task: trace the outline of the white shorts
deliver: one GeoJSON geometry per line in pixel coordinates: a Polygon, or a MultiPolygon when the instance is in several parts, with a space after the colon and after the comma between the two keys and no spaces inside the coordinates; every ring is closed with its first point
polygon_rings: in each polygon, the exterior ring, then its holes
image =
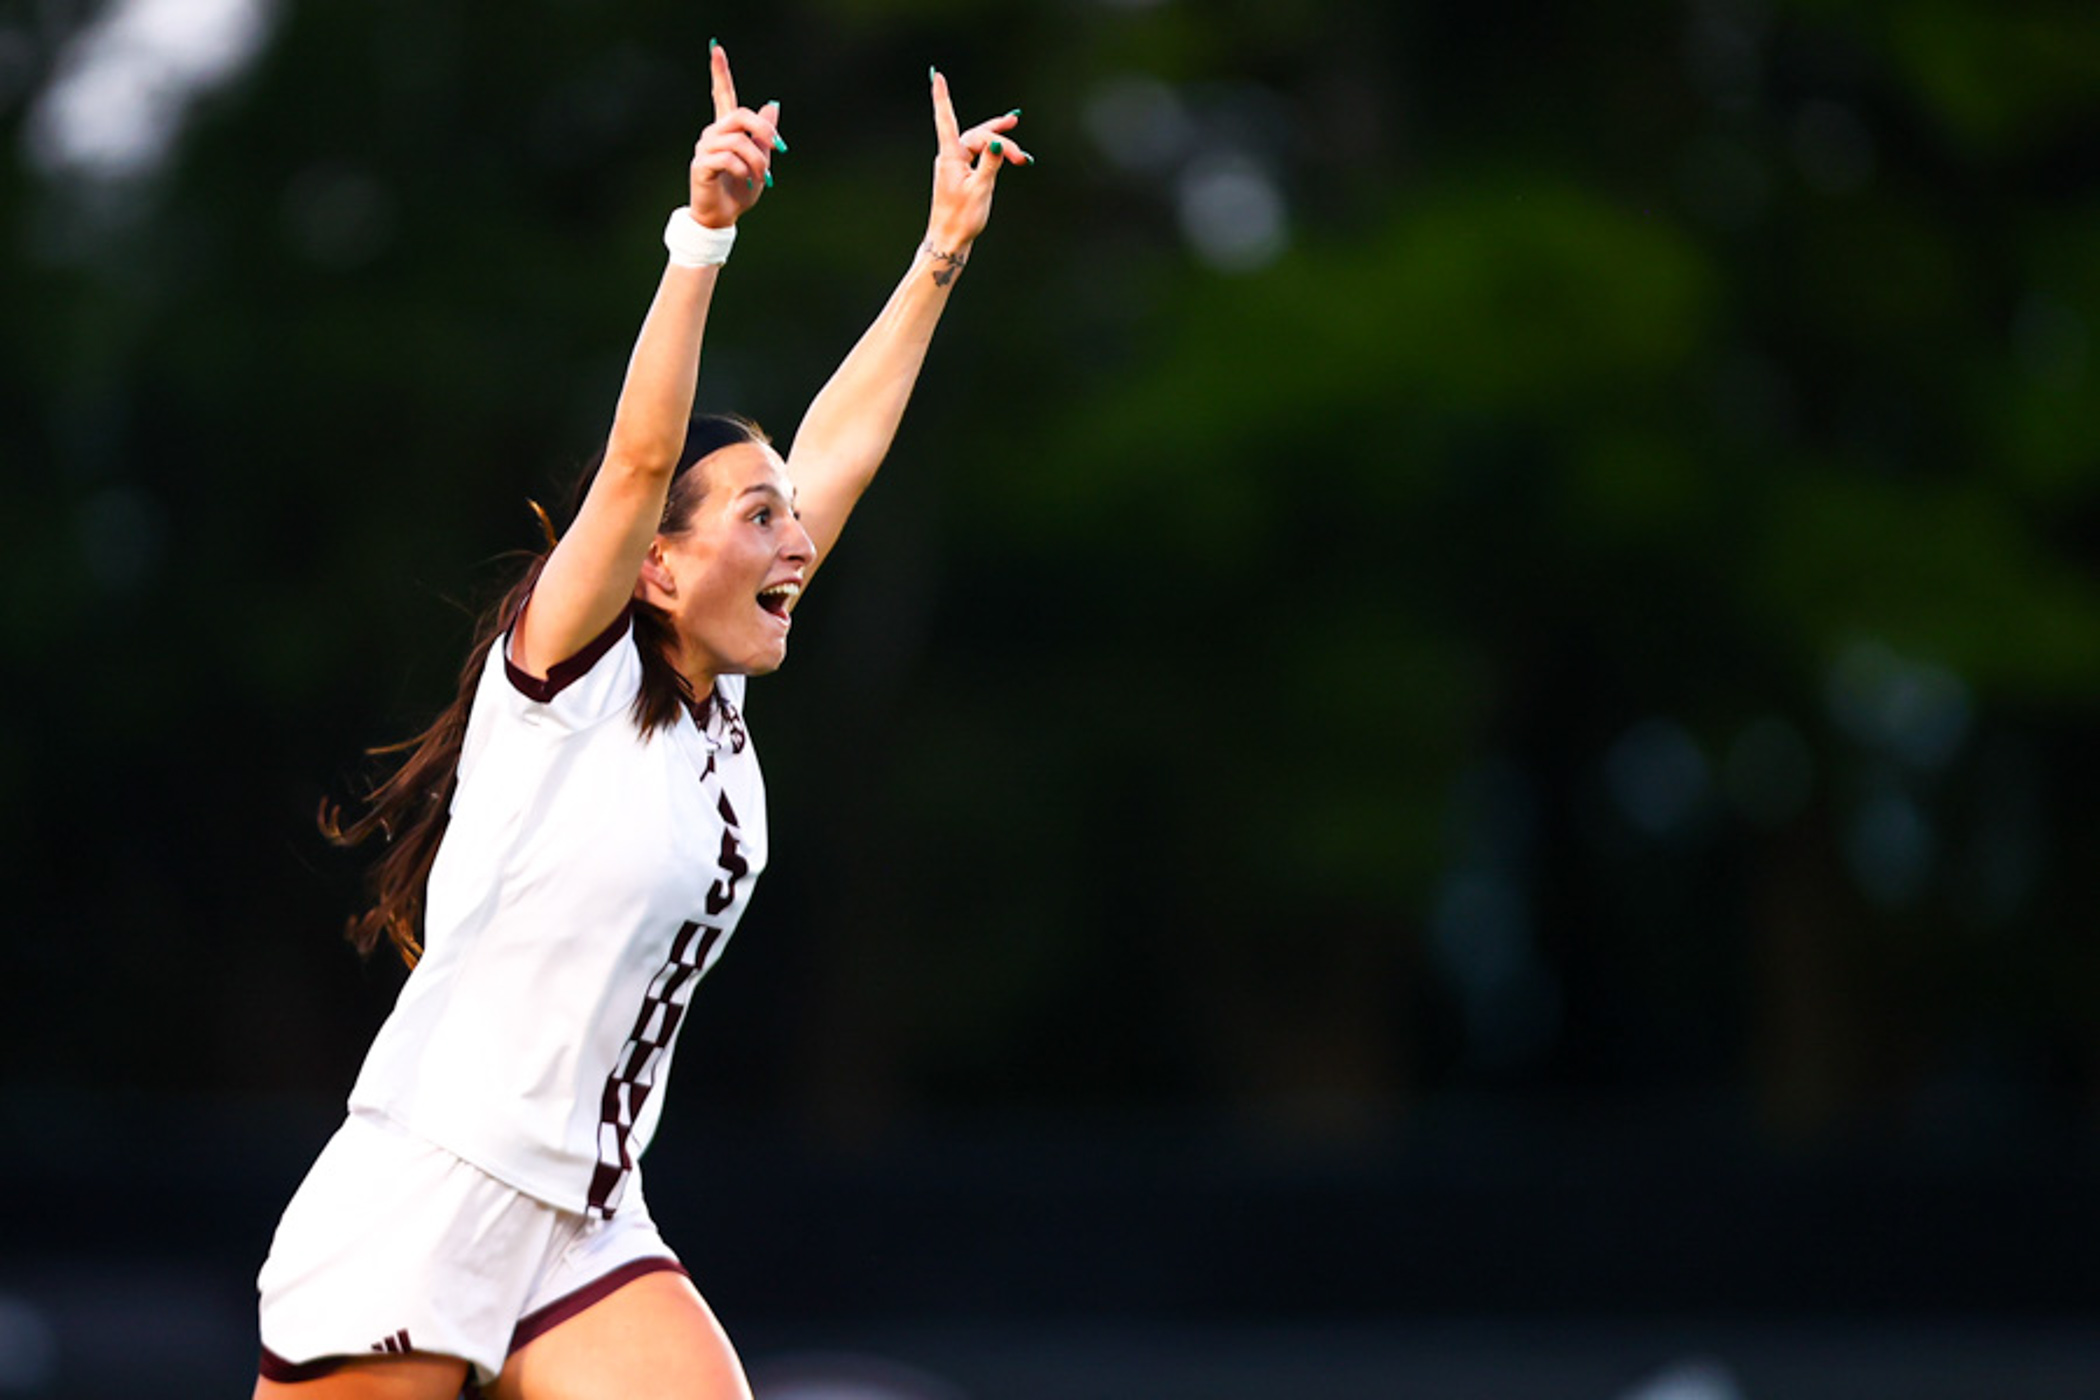
{"type": "Polygon", "coordinates": [[[383,1118],[354,1113],[329,1141],[283,1214],[259,1277],[263,1376],[285,1382],[317,1379],[351,1358],[410,1351],[462,1357],[471,1364],[473,1382],[488,1384],[511,1352],[635,1278],[659,1270],[685,1271],[659,1236],[634,1179],[610,1220],[560,1210],[515,1189],[383,1118]]]}

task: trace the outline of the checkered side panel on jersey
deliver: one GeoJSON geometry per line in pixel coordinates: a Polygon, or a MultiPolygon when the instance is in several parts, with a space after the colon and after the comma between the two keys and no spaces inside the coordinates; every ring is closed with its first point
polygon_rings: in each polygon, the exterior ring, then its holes
{"type": "Polygon", "coordinates": [[[598,1134],[598,1160],[589,1189],[588,1210],[608,1219],[616,1210],[633,1162],[630,1148],[631,1134],[657,1078],[657,1068],[668,1053],[672,1038],[711,951],[724,934],[720,928],[689,921],[680,927],[665,964],[648,986],[633,1030],[604,1086],[598,1134]]]}

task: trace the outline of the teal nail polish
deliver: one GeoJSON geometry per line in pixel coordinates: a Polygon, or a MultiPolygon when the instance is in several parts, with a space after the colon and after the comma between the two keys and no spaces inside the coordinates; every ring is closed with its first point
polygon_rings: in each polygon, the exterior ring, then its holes
{"type": "Polygon", "coordinates": [[[719,47],[718,40],[711,37],[709,41],[709,48],[711,52],[719,47]]]}
{"type": "Polygon", "coordinates": [[[1003,150],[1002,143],[997,140],[992,140],[989,147],[991,154],[996,156],[1001,154],[1003,150]]]}
{"type": "Polygon", "coordinates": [[[773,138],[772,143],[774,149],[779,153],[787,153],[789,148],[786,142],[776,133],[773,138]]]}
{"type": "Polygon", "coordinates": [[[775,184],[773,173],[768,169],[764,174],[764,184],[769,189],[774,188],[775,184]]]}
{"type": "Polygon", "coordinates": [[[1010,117],[1018,117],[1022,114],[1022,110],[1020,107],[1016,107],[1007,114],[1010,117]]]}
{"type": "Polygon", "coordinates": [[[929,81],[934,80],[938,75],[938,68],[930,65],[928,71],[929,81]]]}
{"type": "Polygon", "coordinates": [[[747,192],[752,192],[755,188],[755,182],[748,176],[745,181],[747,192]]]}

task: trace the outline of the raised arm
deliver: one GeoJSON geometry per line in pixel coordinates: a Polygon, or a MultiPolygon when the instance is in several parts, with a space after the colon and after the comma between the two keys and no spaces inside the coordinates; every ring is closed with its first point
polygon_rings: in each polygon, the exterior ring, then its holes
{"type": "Polygon", "coordinates": [[[758,111],[739,106],[725,50],[710,45],[711,88],[715,120],[701,133],[689,170],[689,205],[675,217],[698,226],[682,231],[691,246],[669,261],[638,336],[617,405],[603,461],[575,518],[549,558],[509,647],[512,661],[536,677],[576,654],[616,619],[632,597],[642,561],[659,523],[692,410],[702,339],[711,298],[735,223],[763,194],[778,141],[776,102],[758,111]]]}
{"type": "Polygon", "coordinates": [[[1006,163],[1027,164],[1031,158],[1006,135],[1020,119],[1018,109],[960,132],[944,74],[930,75],[937,144],[931,209],[925,237],[906,274],[882,310],[810,406],[796,432],[787,463],[802,521],[816,547],[811,572],[824,560],[889,449],[923,363],[931,337],[975,241],[988,222],[997,173],[1006,163]]]}

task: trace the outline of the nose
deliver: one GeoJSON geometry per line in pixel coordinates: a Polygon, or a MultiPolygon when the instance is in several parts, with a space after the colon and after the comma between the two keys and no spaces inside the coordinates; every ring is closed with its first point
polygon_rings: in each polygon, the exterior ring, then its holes
{"type": "Polygon", "coordinates": [[[798,516],[791,516],[788,523],[790,527],[783,540],[782,555],[786,560],[799,564],[807,564],[813,560],[815,552],[814,540],[798,516]]]}

